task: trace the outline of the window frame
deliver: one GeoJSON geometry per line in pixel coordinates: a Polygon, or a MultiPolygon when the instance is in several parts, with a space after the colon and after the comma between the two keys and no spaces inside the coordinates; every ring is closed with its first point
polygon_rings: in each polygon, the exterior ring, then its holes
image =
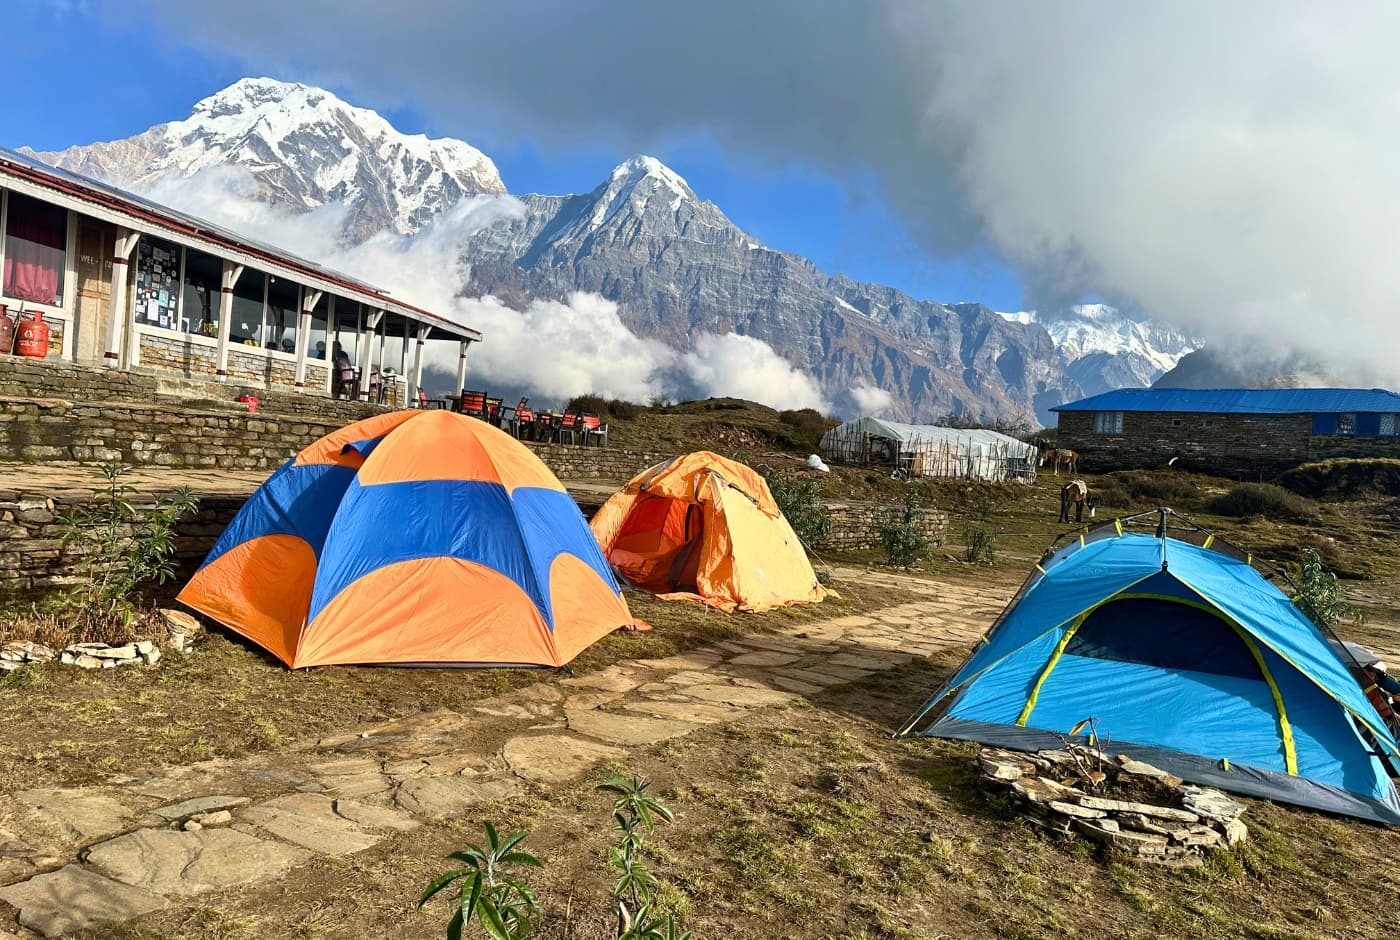
{"type": "MultiPolygon", "coordinates": [[[[62,283],[61,304],[45,304],[4,295],[3,278],[0,278],[0,304],[5,305],[10,315],[15,315],[21,310],[42,312],[47,320],[61,321],[64,328],[64,357],[68,358],[69,331],[68,327],[77,289],[75,264],[77,213],[70,208],[67,212],[62,283]]],[[[0,272],[3,272],[7,235],[11,188],[0,187],[0,272]]],[[[29,197],[41,202],[37,197],[29,197]]]]}
{"type": "Polygon", "coordinates": [[[1349,437],[1353,437],[1357,436],[1357,414],[1354,412],[1336,414],[1336,427],[1335,434],[1338,436],[1349,437]]]}
{"type": "Polygon", "coordinates": [[[1093,430],[1094,434],[1115,435],[1123,435],[1123,411],[1095,411],[1093,421],[1093,430]]]}

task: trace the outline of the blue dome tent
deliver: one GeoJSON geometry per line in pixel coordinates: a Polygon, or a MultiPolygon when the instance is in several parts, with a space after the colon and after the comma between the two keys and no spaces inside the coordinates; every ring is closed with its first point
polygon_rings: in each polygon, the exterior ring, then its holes
{"type": "Polygon", "coordinates": [[[902,729],[901,734],[960,739],[1023,750],[1060,747],[1074,725],[1092,715],[1109,752],[1144,760],[1194,783],[1390,824],[1400,824],[1400,800],[1386,770],[1400,749],[1351,671],[1357,664],[1341,660],[1322,631],[1243,554],[1165,509],[1122,519],[1080,535],[1040,563],[980,644],[946,684],[902,729]]]}

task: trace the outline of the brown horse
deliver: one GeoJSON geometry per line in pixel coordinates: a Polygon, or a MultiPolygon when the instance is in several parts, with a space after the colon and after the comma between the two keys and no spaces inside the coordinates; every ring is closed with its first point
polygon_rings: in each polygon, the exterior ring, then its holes
{"type": "Polygon", "coordinates": [[[1077,452],[1066,449],[1049,448],[1041,452],[1040,467],[1049,463],[1053,466],[1055,474],[1059,475],[1061,466],[1065,467],[1070,475],[1074,475],[1077,471],[1079,456],[1077,452]]]}
{"type": "Polygon", "coordinates": [[[1076,479],[1064,485],[1061,490],[1060,501],[1060,512],[1059,521],[1065,523],[1070,522],[1069,513],[1070,506],[1074,505],[1075,513],[1074,523],[1079,523],[1083,521],[1083,512],[1086,507],[1089,511],[1090,520],[1094,517],[1097,504],[1097,498],[1089,492],[1088,486],[1084,481],[1076,479]]]}

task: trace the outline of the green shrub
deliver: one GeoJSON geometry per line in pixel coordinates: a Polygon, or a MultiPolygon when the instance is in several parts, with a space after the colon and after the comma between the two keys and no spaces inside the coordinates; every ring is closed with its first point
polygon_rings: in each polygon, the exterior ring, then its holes
{"type": "Polygon", "coordinates": [[[1103,476],[1096,482],[1093,491],[1101,506],[1119,508],[1151,508],[1159,506],[1182,506],[1200,497],[1198,487],[1190,479],[1173,472],[1129,471],[1120,471],[1103,476]]]}
{"type": "Polygon", "coordinates": [[[459,901],[447,928],[447,937],[458,940],[467,926],[478,921],[483,930],[496,940],[518,940],[529,936],[540,907],[534,891],[521,878],[506,872],[513,865],[543,866],[538,859],[518,848],[530,833],[521,830],[501,841],[491,822],[484,822],[483,827],[487,838],[485,848],[472,845],[463,851],[452,853],[449,857],[465,866],[445,873],[433,881],[419,898],[417,904],[420,909],[434,896],[456,882],[460,882],[459,901]]]}
{"type": "Polygon", "coordinates": [[[910,491],[906,493],[903,506],[898,509],[888,509],[883,514],[880,531],[880,538],[888,556],[888,564],[897,567],[913,567],[928,557],[931,545],[925,533],[924,524],[925,513],[919,503],[916,492],[910,491]]]}
{"type": "Polygon", "coordinates": [[[967,562],[991,565],[995,563],[995,547],[996,535],[994,531],[986,526],[970,521],[964,524],[963,533],[965,547],[964,558],[967,562]]]}
{"type": "Polygon", "coordinates": [[[608,402],[606,407],[609,417],[621,420],[634,420],[641,411],[641,406],[629,401],[614,399],[608,402]]]}
{"type": "Polygon", "coordinates": [[[1400,459],[1388,458],[1340,458],[1301,465],[1282,474],[1278,479],[1279,484],[1294,492],[1307,497],[1340,499],[1363,498],[1371,496],[1400,496],[1400,459]]]}
{"type": "Polygon", "coordinates": [[[1294,574],[1298,589],[1293,599],[1295,604],[1309,612],[1325,625],[1330,627],[1347,620],[1358,625],[1364,622],[1364,612],[1344,601],[1336,575],[1325,567],[1319,552],[1312,548],[1305,548],[1302,553],[1302,561],[1294,574]]]}
{"type": "Polygon", "coordinates": [[[642,858],[643,834],[653,832],[658,821],[669,823],[675,821],[672,812],[657,798],[648,791],[649,783],[645,777],[624,778],[614,775],[596,789],[614,795],[613,814],[620,843],[609,849],[609,864],[621,874],[613,889],[618,913],[617,940],[688,940],[690,932],[678,930],[674,914],[659,912],[653,896],[659,883],[642,858]]]}
{"type": "Polygon", "coordinates": [[[804,409],[780,411],[778,415],[779,421],[793,429],[790,438],[793,444],[809,450],[815,450],[818,446],[822,435],[839,423],[823,415],[815,409],[808,408],[804,409]]]}
{"type": "Polygon", "coordinates": [[[1226,493],[1214,497],[1206,503],[1206,510],[1218,515],[1236,517],[1265,516],[1303,521],[1311,520],[1316,515],[1309,505],[1295,494],[1279,486],[1260,483],[1244,483],[1226,493]]]}
{"type": "Polygon", "coordinates": [[[84,579],[72,597],[78,615],[89,620],[88,627],[128,628],[136,617],[136,592],[151,583],[163,584],[175,576],[175,524],[196,510],[198,502],[187,487],[181,487],[170,497],[155,497],[148,506],[135,504],[136,488],[122,479],[132,468],[119,465],[104,465],[99,469],[107,485],[94,492],[95,503],[78,505],[59,516],[58,524],[61,548],[80,556],[79,571],[84,579]]]}
{"type": "Polygon", "coordinates": [[[790,477],[768,469],[764,474],[775,501],[802,543],[809,551],[829,536],[832,528],[831,516],[822,498],[821,481],[814,476],[790,477]]]}

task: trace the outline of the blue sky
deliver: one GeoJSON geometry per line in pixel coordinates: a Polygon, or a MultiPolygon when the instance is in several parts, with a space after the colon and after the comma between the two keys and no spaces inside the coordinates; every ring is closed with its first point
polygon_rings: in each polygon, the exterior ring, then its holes
{"type": "MultiPolygon", "coordinates": [[[[194,102],[247,74],[268,74],[285,80],[307,80],[307,76],[240,61],[183,44],[144,17],[121,17],[81,0],[20,0],[8,12],[6,101],[0,112],[0,146],[48,149],[131,136],[156,123],[184,118],[194,102]]],[[[981,301],[999,310],[1021,309],[1023,293],[1014,275],[990,255],[935,259],[913,241],[891,211],[875,178],[836,179],[799,168],[772,169],[722,149],[701,133],[651,149],[685,178],[700,197],[718,204],[736,224],[773,247],[806,255],[825,271],[893,285],[919,297],[943,301],[981,301]]],[[[627,153],[588,143],[553,150],[490,126],[472,127],[443,122],[411,103],[381,112],[403,132],[460,137],[494,158],[510,192],[583,192],[598,184],[627,153]]],[[[355,104],[368,105],[343,89],[330,88],[355,104]]]]}

